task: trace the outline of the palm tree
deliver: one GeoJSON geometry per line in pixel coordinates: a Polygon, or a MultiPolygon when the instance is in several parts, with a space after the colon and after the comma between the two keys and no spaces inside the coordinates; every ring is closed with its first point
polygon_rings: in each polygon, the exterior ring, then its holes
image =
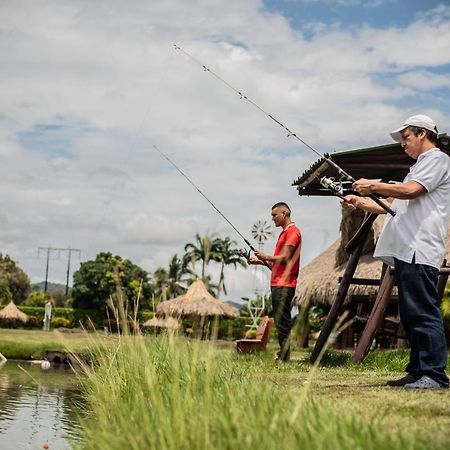
{"type": "MultiPolygon", "coordinates": [[[[202,237],[196,233],[196,243],[187,243],[184,249],[186,253],[183,258],[183,262],[186,267],[191,263],[194,269],[196,261],[202,261],[202,268],[201,277],[210,291],[216,290],[215,294],[218,298],[222,290],[226,293],[226,289],[224,281],[224,272],[225,266],[232,264],[235,268],[238,264],[246,268],[246,261],[241,255],[239,249],[235,248],[236,242],[227,237],[223,239],[206,235],[202,237]],[[218,262],[221,266],[219,282],[215,287],[212,283],[210,276],[206,274],[206,268],[210,261],[218,262]]],[[[195,276],[195,271],[191,273],[195,276]]]]}
{"type": "Polygon", "coordinates": [[[221,268],[219,281],[217,293],[218,298],[222,289],[226,295],[227,294],[224,277],[224,272],[225,266],[233,264],[235,270],[238,264],[244,267],[247,267],[245,260],[242,256],[240,250],[234,247],[236,244],[236,242],[231,240],[228,236],[223,239],[217,238],[219,242],[215,242],[218,249],[216,260],[218,262],[221,264],[221,268]]]}
{"type": "Polygon", "coordinates": [[[196,234],[196,243],[189,243],[185,245],[184,249],[186,253],[183,257],[183,263],[186,268],[191,263],[194,269],[196,262],[200,260],[202,263],[201,279],[206,282],[206,267],[211,260],[217,261],[219,249],[218,244],[219,246],[220,239],[216,238],[212,240],[210,236],[206,235],[202,237],[198,234],[196,234]]]}
{"type": "Polygon", "coordinates": [[[191,272],[185,266],[176,253],[170,260],[168,270],[161,267],[154,272],[152,278],[152,286],[154,290],[155,296],[163,301],[177,296],[182,294],[186,291],[186,287],[182,283],[186,282],[185,275],[191,272]]]}

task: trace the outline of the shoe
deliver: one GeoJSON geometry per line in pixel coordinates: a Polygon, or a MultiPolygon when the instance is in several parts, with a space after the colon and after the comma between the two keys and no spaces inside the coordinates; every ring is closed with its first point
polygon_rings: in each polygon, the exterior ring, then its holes
{"type": "Polygon", "coordinates": [[[415,382],[421,377],[418,377],[408,373],[403,377],[401,379],[395,380],[390,380],[386,382],[386,385],[392,387],[402,387],[406,385],[406,384],[410,384],[415,382]]]}
{"type": "Polygon", "coordinates": [[[277,361],[281,361],[286,362],[290,360],[290,352],[286,352],[283,356],[281,356],[281,352],[277,352],[276,357],[275,355],[275,360],[277,361]]]}
{"type": "Polygon", "coordinates": [[[427,376],[422,376],[420,379],[412,383],[406,384],[404,386],[405,389],[431,389],[446,388],[446,386],[444,386],[439,383],[431,378],[427,376]]]}

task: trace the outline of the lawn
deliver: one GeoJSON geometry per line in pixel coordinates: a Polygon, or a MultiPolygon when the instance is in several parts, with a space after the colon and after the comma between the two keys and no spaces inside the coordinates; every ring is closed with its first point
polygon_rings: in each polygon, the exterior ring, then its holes
{"type": "Polygon", "coordinates": [[[292,362],[280,363],[273,360],[274,346],[266,352],[250,355],[240,355],[231,349],[218,349],[216,345],[177,338],[123,339],[120,346],[105,353],[96,370],[88,373],[84,386],[90,407],[89,419],[85,424],[88,448],[96,449],[111,448],[227,449],[242,448],[274,449],[278,448],[335,449],[450,449],[450,390],[409,392],[401,388],[389,388],[384,385],[387,379],[400,376],[407,359],[407,351],[372,353],[364,364],[354,367],[350,362],[351,354],[343,352],[328,352],[320,367],[309,365],[307,352],[294,352],[292,362]]]}
{"type": "Polygon", "coordinates": [[[98,344],[98,342],[115,342],[116,337],[112,336],[107,336],[101,333],[73,332],[61,332],[56,329],[51,331],[33,330],[9,329],[0,328],[0,352],[8,359],[41,359],[46,350],[65,350],[69,347],[71,351],[78,352],[82,352],[98,344]]]}

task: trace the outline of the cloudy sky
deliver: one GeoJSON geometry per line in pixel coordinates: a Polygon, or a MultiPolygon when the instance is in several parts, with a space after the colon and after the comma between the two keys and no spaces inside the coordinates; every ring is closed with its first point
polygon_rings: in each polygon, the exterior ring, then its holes
{"type": "MultiPolygon", "coordinates": [[[[322,152],[334,151],[390,143],[388,132],[412,114],[427,113],[435,119],[441,131],[450,131],[450,0],[96,0],[3,0],[0,4],[1,87],[0,92],[0,151],[1,169],[0,252],[10,254],[35,282],[45,277],[45,252],[38,252],[39,247],[80,248],[81,258],[73,254],[73,269],[105,250],[129,259],[150,272],[166,264],[174,253],[182,254],[185,243],[193,241],[196,233],[230,236],[243,246],[240,237],[152,146],[156,145],[175,162],[249,239],[253,223],[270,219],[270,205],[281,200],[288,202],[304,237],[303,266],[337,239],[340,209],[337,199],[300,198],[290,184],[317,159],[311,151],[286,136],[283,130],[173,47],[178,44],[322,152]]],[[[267,283],[262,274],[243,269],[228,272],[229,299],[239,299],[267,283]]],[[[68,253],[52,252],[48,281],[64,282],[68,253]]],[[[275,239],[267,241],[265,251],[273,251],[275,239]]]]}

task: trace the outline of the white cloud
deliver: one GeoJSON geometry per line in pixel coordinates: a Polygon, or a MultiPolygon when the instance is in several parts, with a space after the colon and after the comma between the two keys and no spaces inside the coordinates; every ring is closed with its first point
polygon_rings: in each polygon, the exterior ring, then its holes
{"type": "MultiPolygon", "coordinates": [[[[151,147],[154,142],[177,163],[244,235],[249,236],[252,223],[269,217],[269,208],[275,201],[286,200],[292,207],[295,219],[305,233],[304,262],[308,262],[338,235],[339,207],[336,199],[299,198],[290,184],[317,158],[270,120],[171,46],[176,42],[322,152],[389,142],[387,131],[422,105],[413,95],[448,86],[448,75],[433,75],[430,70],[449,63],[449,8],[444,6],[402,29],[347,28],[337,25],[305,37],[280,16],[263,10],[261,1],[137,1],[130,4],[118,1],[46,1],[3,2],[0,48],[2,55],[0,103],[0,152],[2,168],[0,251],[12,253],[35,280],[43,278],[43,261],[36,256],[38,246],[80,247],[83,261],[107,249],[151,270],[167,263],[174,252],[181,254],[185,243],[206,232],[227,234],[243,245],[239,237],[181,175],[151,147]],[[426,27],[426,19],[433,24],[433,34],[426,27]],[[413,104],[400,106],[405,99],[413,104]]],[[[228,271],[230,296],[248,295],[254,281],[247,271],[228,271]]],[[[442,130],[450,128],[450,110],[435,110],[426,104],[426,112],[435,116],[442,130]]],[[[50,276],[65,281],[64,259],[52,262],[50,276]]]]}
{"type": "Polygon", "coordinates": [[[425,92],[443,88],[450,89],[450,74],[439,74],[433,73],[429,71],[415,71],[401,74],[397,77],[398,82],[401,84],[414,89],[414,90],[421,91],[425,92]]]}

